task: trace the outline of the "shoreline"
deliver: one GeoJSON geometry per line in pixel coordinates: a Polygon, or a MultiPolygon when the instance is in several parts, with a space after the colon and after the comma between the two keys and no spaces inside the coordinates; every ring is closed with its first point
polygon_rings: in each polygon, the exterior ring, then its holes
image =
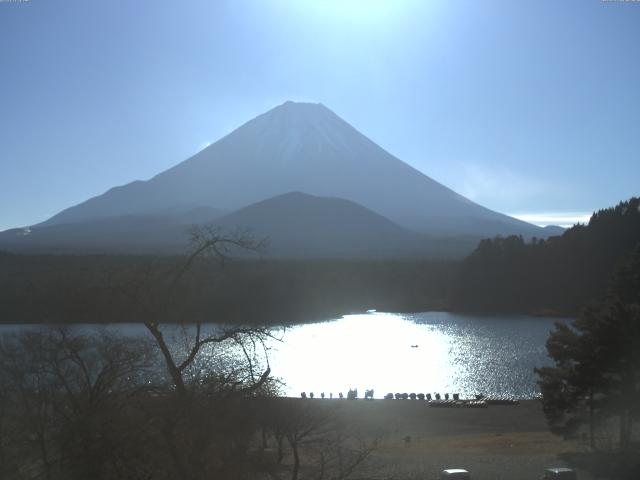
{"type": "MultiPolygon", "coordinates": [[[[550,432],[539,400],[523,400],[515,405],[491,405],[486,408],[430,408],[426,401],[387,401],[379,399],[337,402],[296,399],[314,408],[322,409],[331,414],[356,439],[377,442],[377,447],[357,477],[376,479],[437,479],[444,468],[466,468],[474,480],[507,479],[538,479],[547,467],[557,466],[570,466],[564,459],[567,453],[579,451],[585,447],[577,440],[566,441],[550,432]]],[[[582,480],[592,479],[586,472],[579,471],[578,478],[582,480]]]]}
{"type": "MultiPolygon", "coordinates": [[[[378,310],[374,309],[352,310],[326,317],[310,317],[306,319],[294,321],[284,321],[280,323],[234,323],[210,321],[160,321],[160,325],[186,325],[209,324],[226,325],[235,327],[278,328],[287,328],[312,324],[318,324],[332,322],[351,315],[401,314],[441,313],[472,317],[499,319],[510,320],[506,317],[526,317],[552,319],[574,320],[580,313],[571,314],[564,312],[547,311],[521,312],[508,312],[472,311],[440,308],[412,309],[400,309],[394,310],[378,310]]],[[[1,326],[28,326],[55,327],[79,325],[113,326],[128,325],[143,325],[145,320],[99,321],[38,322],[22,321],[0,321],[1,326]]]]}
{"type": "Polygon", "coordinates": [[[434,399],[430,400],[424,399],[395,399],[397,398],[390,399],[377,397],[366,399],[361,395],[355,399],[348,399],[346,395],[342,398],[335,396],[331,399],[328,395],[323,398],[315,394],[313,398],[307,397],[284,395],[278,395],[274,398],[279,398],[291,400],[304,400],[313,402],[318,401],[322,402],[347,401],[352,402],[356,401],[363,402],[412,403],[421,403],[427,406],[431,406],[446,402],[453,403],[457,403],[457,405],[453,405],[449,408],[466,408],[465,403],[481,401],[489,401],[488,406],[516,406],[521,403],[526,402],[538,402],[541,398],[541,393],[537,396],[520,398],[507,396],[486,396],[482,399],[470,398],[461,398],[458,400],[441,398],[440,400],[434,399]],[[499,403],[503,400],[513,402],[513,404],[499,403]]]}

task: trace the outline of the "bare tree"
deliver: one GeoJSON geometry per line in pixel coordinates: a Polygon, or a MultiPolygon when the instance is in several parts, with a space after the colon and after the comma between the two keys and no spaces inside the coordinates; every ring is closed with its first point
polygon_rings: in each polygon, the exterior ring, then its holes
{"type": "Polygon", "coordinates": [[[134,451],[137,430],[130,428],[127,417],[133,404],[133,398],[146,391],[146,373],[151,364],[153,355],[146,342],[105,333],[89,335],[72,334],[65,329],[46,329],[5,335],[0,343],[0,380],[3,385],[5,417],[2,432],[3,453],[12,462],[3,462],[6,478],[103,478],[119,478],[114,472],[134,469],[131,455],[134,451]]]}
{"type": "MultiPolygon", "coordinates": [[[[209,477],[212,472],[228,475],[241,464],[256,426],[245,413],[237,410],[237,400],[259,393],[266,386],[270,373],[265,340],[273,336],[269,330],[261,327],[225,324],[222,318],[206,320],[215,321],[215,325],[205,324],[200,315],[195,318],[189,318],[190,311],[180,312],[180,305],[184,306],[185,285],[193,273],[204,266],[224,266],[235,252],[259,252],[266,242],[255,240],[245,229],[226,234],[216,227],[206,226],[193,226],[190,232],[192,249],[166,277],[166,289],[160,298],[153,295],[146,296],[148,311],[144,312],[145,326],[152,336],[161,353],[176,399],[166,404],[161,431],[176,476],[186,479],[198,479],[209,477]],[[156,298],[158,302],[150,305],[147,298],[156,298]]],[[[145,297],[143,285],[138,290],[138,295],[145,297]]],[[[153,282],[153,288],[157,288],[160,282],[153,282]]]]}
{"type": "Polygon", "coordinates": [[[346,430],[343,422],[330,407],[299,399],[279,398],[270,402],[268,415],[269,421],[269,431],[276,443],[276,466],[283,466],[271,472],[273,477],[281,477],[284,473],[292,480],[297,480],[303,476],[320,480],[327,478],[342,480],[349,477],[360,468],[377,446],[379,441],[377,437],[366,439],[353,435],[346,430]]]}
{"type": "Polygon", "coordinates": [[[337,480],[343,480],[348,478],[362,467],[365,462],[377,447],[380,441],[380,437],[375,437],[369,440],[362,437],[348,434],[345,430],[343,425],[334,422],[333,427],[324,437],[320,448],[317,455],[316,468],[317,473],[315,477],[318,480],[322,480],[327,477],[337,480]]]}
{"type": "Polygon", "coordinates": [[[201,321],[192,322],[184,318],[179,320],[184,337],[191,336],[187,350],[181,355],[172,348],[162,329],[162,321],[166,319],[164,312],[172,310],[171,306],[180,282],[194,267],[197,262],[211,260],[220,264],[227,262],[231,253],[235,251],[247,251],[258,252],[265,246],[266,240],[254,240],[246,230],[238,230],[227,235],[218,228],[208,225],[191,227],[190,233],[192,248],[191,253],[185,257],[169,275],[169,284],[160,309],[144,324],[155,340],[163,356],[168,372],[178,394],[183,395],[187,393],[185,374],[194,363],[204,347],[211,345],[220,345],[230,341],[242,349],[251,373],[248,384],[243,388],[250,391],[257,389],[267,380],[270,370],[268,366],[258,376],[253,368],[254,358],[247,349],[247,345],[254,346],[261,343],[272,334],[266,329],[255,327],[231,326],[205,330],[201,321]]]}

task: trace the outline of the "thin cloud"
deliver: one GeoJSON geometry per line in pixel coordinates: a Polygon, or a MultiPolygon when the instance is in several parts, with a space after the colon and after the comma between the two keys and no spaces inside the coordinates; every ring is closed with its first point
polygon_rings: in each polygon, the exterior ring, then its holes
{"type": "Polygon", "coordinates": [[[540,226],[556,225],[564,227],[570,227],[578,223],[587,224],[591,216],[591,212],[546,212],[544,213],[518,213],[510,214],[512,217],[540,226]]]}
{"type": "Polygon", "coordinates": [[[543,182],[538,179],[517,174],[507,169],[487,169],[474,164],[464,163],[460,169],[462,181],[459,190],[461,194],[470,199],[483,205],[512,205],[512,208],[527,201],[537,198],[541,195],[548,194],[550,186],[547,182],[543,182]]]}

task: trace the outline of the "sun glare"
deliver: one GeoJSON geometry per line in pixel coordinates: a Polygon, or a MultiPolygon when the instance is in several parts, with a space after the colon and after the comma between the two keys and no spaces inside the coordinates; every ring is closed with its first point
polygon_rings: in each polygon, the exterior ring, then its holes
{"type": "Polygon", "coordinates": [[[372,24],[387,23],[392,21],[397,17],[406,13],[419,3],[412,0],[402,1],[366,0],[304,0],[296,3],[298,7],[320,19],[329,21],[348,22],[356,24],[372,24]]]}

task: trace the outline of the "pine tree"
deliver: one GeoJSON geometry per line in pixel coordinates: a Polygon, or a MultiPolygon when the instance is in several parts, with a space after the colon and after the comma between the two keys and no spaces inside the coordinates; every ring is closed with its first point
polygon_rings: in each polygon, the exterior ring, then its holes
{"type": "Polygon", "coordinates": [[[594,418],[618,416],[620,421],[619,434],[620,448],[624,450],[629,447],[632,436],[633,422],[638,417],[640,401],[640,245],[629,258],[619,266],[612,280],[608,296],[603,303],[585,310],[582,316],[570,326],[558,323],[548,339],[547,349],[556,366],[536,369],[543,397],[543,408],[552,432],[563,434],[574,433],[581,425],[590,424],[591,443],[593,447],[594,418]]]}

